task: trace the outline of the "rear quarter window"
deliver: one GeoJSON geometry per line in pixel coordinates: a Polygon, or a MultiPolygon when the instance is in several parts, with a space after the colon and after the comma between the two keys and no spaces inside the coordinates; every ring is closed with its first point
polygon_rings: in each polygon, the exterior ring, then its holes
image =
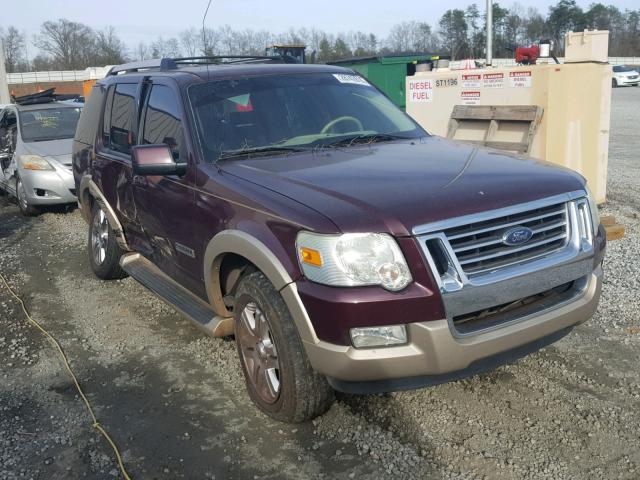
{"type": "Polygon", "coordinates": [[[85,104],[80,117],[76,131],[75,137],[75,141],[88,145],[93,145],[95,140],[100,119],[100,116],[105,95],[105,91],[104,87],[100,85],[96,85],[92,89],[85,104]]]}

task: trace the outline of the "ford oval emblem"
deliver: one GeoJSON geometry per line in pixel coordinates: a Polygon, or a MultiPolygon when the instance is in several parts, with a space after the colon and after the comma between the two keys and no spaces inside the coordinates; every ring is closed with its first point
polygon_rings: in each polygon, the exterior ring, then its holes
{"type": "Polygon", "coordinates": [[[505,231],[502,236],[502,241],[504,245],[510,246],[514,246],[521,245],[529,241],[533,237],[533,232],[530,228],[522,226],[517,226],[505,231]]]}

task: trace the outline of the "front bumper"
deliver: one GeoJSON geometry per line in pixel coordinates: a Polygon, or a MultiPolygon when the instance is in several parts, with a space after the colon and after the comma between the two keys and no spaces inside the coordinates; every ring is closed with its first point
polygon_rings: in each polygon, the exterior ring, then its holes
{"type": "Polygon", "coordinates": [[[639,84],[640,84],[640,77],[632,79],[622,77],[624,78],[618,78],[617,81],[619,86],[635,86],[639,84]]]}
{"type": "Polygon", "coordinates": [[[322,342],[303,342],[312,366],[321,373],[327,376],[334,387],[340,390],[352,392],[392,391],[429,385],[457,379],[477,372],[476,363],[488,363],[492,368],[512,359],[535,350],[564,335],[574,326],[587,320],[594,314],[600,297],[602,282],[602,269],[600,265],[586,279],[586,286],[576,297],[561,305],[535,314],[500,328],[468,336],[461,337],[454,334],[447,319],[411,324],[407,325],[410,343],[404,346],[375,349],[359,349],[322,342]],[[501,355],[514,350],[514,355],[501,355]]]}
{"type": "Polygon", "coordinates": [[[21,169],[19,173],[24,186],[29,204],[34,205],[49,205],[58,204],[75,203],[77,199],[75,192],[75,185],[72,172],[66,169],[56,166],[54,170],[39,171],[27,170],[21,169]]]}

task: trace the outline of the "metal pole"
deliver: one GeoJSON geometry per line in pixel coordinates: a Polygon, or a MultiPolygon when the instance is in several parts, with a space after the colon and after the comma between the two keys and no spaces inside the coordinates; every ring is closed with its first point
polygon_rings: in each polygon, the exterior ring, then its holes
{"type": "Polygon", "coordinates": [[[4,47],[3,46],[2,39],[0,39],[0,104],[10,104],[10,99],[7,78],[5,63],[4,47]]]}
{"type": "Polygon", "coordinates": [[[486,36],[486,66],[492,66],[493,48],[493,21],[492,0],[486,0],[487,7],[486,36]]]}

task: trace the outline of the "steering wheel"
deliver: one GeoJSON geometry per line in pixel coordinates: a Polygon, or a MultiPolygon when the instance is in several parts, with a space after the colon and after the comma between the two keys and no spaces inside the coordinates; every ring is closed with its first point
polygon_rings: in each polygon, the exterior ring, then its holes
{"type": "Polygon", "coordinates": [[[354,124],[358,127],[357,131],[364,131],[363,125],[360,120],[352,116],[342,116],[336,118],[332,120],[323,127],[320,133],[325,134],[329,133],[334,126],[340,123],[346,122],[350,122],[354,124]]]}

